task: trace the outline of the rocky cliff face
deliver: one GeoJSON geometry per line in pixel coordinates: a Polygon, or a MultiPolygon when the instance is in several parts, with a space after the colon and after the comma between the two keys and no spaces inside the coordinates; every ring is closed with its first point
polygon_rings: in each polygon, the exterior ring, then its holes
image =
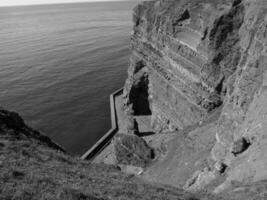
{"type": "Polygon", "coordinates": [[[232,182],[252,182],[267,179],[267,165],[266,130],[267,117],[266,119],[267,110],[266,106],[267,100],[266,95],[267,47],[267,1],[245,1],[241,4],[244,8],[244,21],[239,30],[239,43],[241,56],[239,62],[236,66],[236,70],[226,84],[227,94],[224,103],[224,107],[219,120],[216,133],[216,143],[212,151],[212,155],[215,160],[229,166],[228,178],[225,183],[218,188],[218,191],[232,184],[232,182]]]}
{"type": "Polygon", "coordinates": [[[222,110],[212,135],[217,139],[210,153],[212,164],[207,168],[194,174],[193,181],[188,188],[194,190],[202,188],[218,178],[217,172],[226,174],[226,180],[221,182],[214,188],[214,192],[219,192],[228,188],[237,183],[251,183],[267,179],[267,160],[266,156],[267,150],[266,142],[267,134],[267,93],[266,88],[267,74],[267,2],[263,0],[225,0],[221,1],[209,0],[185,0],[169,1],[160,0],[151,2],[145,2],[137,7],[134,12],[134,27],[131,44],[132,48],[131,63],[129,70],[124,92],[125,104],[133,110],[134,115],[152,115],[152,125],[157,132],[168,132],[187,128],[201,123],[207,119],[213,111],[221,107],[222,110]]]}
{"type": "Polygon", "coordinates": [[[146,2],[136,8],[134,15],[134,21],[135,25],[132,37],[132,48],[131,65],[129,69],[129,76],[125,88],[125,93],[127,96],[127,104],[132,106],[136,115],[148,114],[152,113],[152,125],[159,131],[171,131],[184,128],[188,126],[193,125],[206,118],[208,114],[222,104],[224,95],[223,82],[232,74],[234,70],[232,66],[237,64],[240,56],[237,51],[238,30],[241,25],[243,18],[243,8],[238,6],[232,11],[233,18],[227,17],[225,13],[229,12],[231,8],[231,1],[190,1],[186,2],[182,1],[157,1],[155,2],[146,2]],[[235,54],[236,59],[227,63],[228,67],[220,67],[219,62],[230,54],[235,54]],[[223,43],[229,37],[231,37],[231,42],[223,43]],[[226,24],[224,28],[218,25],[223,23],[226,24]],[[220,20],[218,16],[222,16],[220,20]]]}
{"type": "MultiPolygon", "coordinates": [[[[164,135],[166,142],[155,141],[160,147],[153,150],[144,140],[132,135],[118,135],[116,154],[120,163],[144,167],[144,175],[139,177],[122,173],[118,166],[111,166],[103,164],[95,164],[68,156],[62,149],[48,138],[27,126],[18,114],[0,109],[0,199],[91,199],[95,200],[106,199],[148,199],[211,200],[215,199],[240,200],[267,200],[267,194],[267,35],[267,0],[178,0],[174,1],[158,0],[143,3],[136,7],[134,14],[134,28],[132,38],[132,56],[124,92],[125,102],[129,114],[151,116],[152,125],[158,133],[172,132],[171,136],[164,135]],[[193,194],[177,188],[161,185],[156,182],[178,186],[197,193],[193,194]],[[206,194],[206,191],[216,193],[216,196],[206,194]],[[148,184],[146,180],[152,180],[154,184],[148,184]]],[[[153,142],[154,134],[148,137],[153,142]]]]}

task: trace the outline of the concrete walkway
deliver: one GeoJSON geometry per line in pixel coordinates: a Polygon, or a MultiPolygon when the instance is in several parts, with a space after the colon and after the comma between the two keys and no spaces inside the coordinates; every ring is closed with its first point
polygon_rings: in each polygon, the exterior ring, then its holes
{"type": "MultiPolygon", "coordinates": [[[[93,162],[98,163],[112,164],[116,164],[116,161],[114,147],[112,142],[98,155],[97,156],[93,161],[93,162]]],[[[126,123],[124,123],[124,121],[125,115],[122,108],[123,104],[123,99],[122,94],[115,97],[115,107],[117,115],[118,125],[118,132],[116,133],[126,133],[126,123]]]]}
{"type": "MultiPolygon", "coordinates": [[[[144,135],[143,137],[147,142],[150,145],[154,147],[161,147],[164,142],[165,144],[167,139],[168,141],[171,137],[172,139],[173,134],[154,134],[153,130],[151,126],[151,116],[135,116],[136,121],[137,120],[140,133],[144,135]]],[[[124,112],[123,109],[123,99],[122,94],[115,97],[115,106],[117,115],[118,123],[118,133],[124,134],[127,133],[127,123],[124,121],[127,117],[124,112]]],[[[101,153],[100,153],[94,158],[93,162],[97,163],[116,164],[116,162],[114,147],[112,141],[110,144],[103,149],[101,153]]]]}
{"type": "MultiPolygon", "coordinates": [[[[125,120],[127,117],[124,112],[123,107],[124,100],[122,94],[115,97],[115,107],[117,115],[118,123],[118,133],[124,134],[127,133],[127,122],[126,124],[125,120]]],[[[110,144],[103,149],[101,153],[100,153],[94,158],[93,162],[98,163],[115,164],[116,164],[114,149],[112,142],[110,144]]],[[[138,123],[139,131],[145,135],[150,135],[153,133],[153,129],[150,125],[151,120],[151,116],[138,116],[136,117],[135,117],[138,123]]]]}

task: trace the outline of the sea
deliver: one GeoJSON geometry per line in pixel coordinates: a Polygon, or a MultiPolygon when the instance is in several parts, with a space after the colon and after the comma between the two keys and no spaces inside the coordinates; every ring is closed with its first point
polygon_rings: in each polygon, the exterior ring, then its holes
{"type": "Polygon", "coordinates": [[[127,68],[129,64],[129,52],[130,36],[132,28],[132,9],[137,5],[138,1],[127,1],[123,2],[108,2],[65,4],[35,6],[5,7],[0,8],[0,106],[12,111],[18,112],[30,126],[51,138],[73,155],[81,155],[87,150],[110,129],[110,118],[109,95],[116,90],[123,87],[126,77],[127,68]]]}

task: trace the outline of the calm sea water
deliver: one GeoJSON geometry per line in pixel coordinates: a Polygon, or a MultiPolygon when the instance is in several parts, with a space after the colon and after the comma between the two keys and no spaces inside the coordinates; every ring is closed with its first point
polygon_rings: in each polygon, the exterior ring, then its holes
{"type": "Polygon", "coordinates": [[[132,11],[137,2],[113,2],[111,3],[93,3],[39,6],[0,8],[0,105],[7,109],[19,112],[28,124],[46,134],[73,154],[82,154],[98,140],[110,127],[109,102],[109,94],[124,85],[128,63],[130,33],[132,25],[131,21],[132,11]]]}

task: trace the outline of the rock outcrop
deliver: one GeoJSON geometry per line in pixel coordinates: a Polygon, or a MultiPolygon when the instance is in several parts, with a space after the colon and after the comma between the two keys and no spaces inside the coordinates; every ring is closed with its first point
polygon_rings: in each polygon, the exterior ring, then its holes
{"type": "Polygon", "coordinates": [[[150,164],[154,157],[154,153],[153,149],[149,147],[145,140],[135,135],[122,134],[118,134],[120,135],[117,135],[115,140],[114,142],[116,158],[117,158],[118,164],[129,165],[140,167],[145,167],[149,164],[150,164]]]}
{"type": "Polygon", "coordinates": [[[213,192],[218,193],[238,185],[255,183],[259,181],[267,180],[267,117],[267,93],[266,89],[267,77],[267,2],[263,0],[225,0],[221,1],[211,0],[183,0],[171,1],[158,0],[143,3],[136,7],[134,13],[134,27],[131,44],[132,52],[130,65],[124,91],[125,104],[133,110],[134,115],[151,115],[152,119],[151,124],[158,133],[173,132],[177,130],[186,130],[190,127],[195,127],[208,119],[215,110],[222,109],[213,135],[215,142],[210,153],[211,162],[209,166],[195,172],[186,188],[190,190],[199,190],[212,185],[213,192]],[[223,174],[223,178],[217,179],[223,174]]]}
{"type": "Polygon", "coordinates": [[[17,113],[8,111],[0,107],[0,129],[2,134],[12,135],[19,140],[22,136],[35,139],[41,143],[60,151],[65,152],[65,150],[57,144],[54,142],[48,137],[33,129],[26,125],[24,121],[17,113]]]}
{"type": "Polygon", "coordinates": [[[134,15],[134,27],[131,44],[132,48],[131,63],[128,72],[128,77],[125,87],[126,104],[131,105],[136,115],[147,115],[152,114],[152,124],[158,132],[182,129],[188,126],[193,125],[205,119],[210,112],[218,107],[222,104],[224,95],[223,82],[232,74],[235,69],[231,69],[233,65],[236,65],[240,56],[237,51],[238,29],[241,25],[242,21],[242,8],[237,6],[236,10],[232,13],[237,19],[228,18],[223,16],[227,12],[231,9],[231,1],[198,1],[183,2],[185,1],[166,1],[146,2],[136,7],[134,15]],[[236,59],[227,63],[228,67],[220,68],[219,61],[233,53],[236,59]],[[223,43],[229,37],[233,38],[231,42],[223,43]],[[230,25],[218,26],[222,23],[226,24],[231,23],[230,25]],[[216,52],[210,48],[216,48],[216,52]],[[222,19],[218,19],[220,15],[222,19]]]}

